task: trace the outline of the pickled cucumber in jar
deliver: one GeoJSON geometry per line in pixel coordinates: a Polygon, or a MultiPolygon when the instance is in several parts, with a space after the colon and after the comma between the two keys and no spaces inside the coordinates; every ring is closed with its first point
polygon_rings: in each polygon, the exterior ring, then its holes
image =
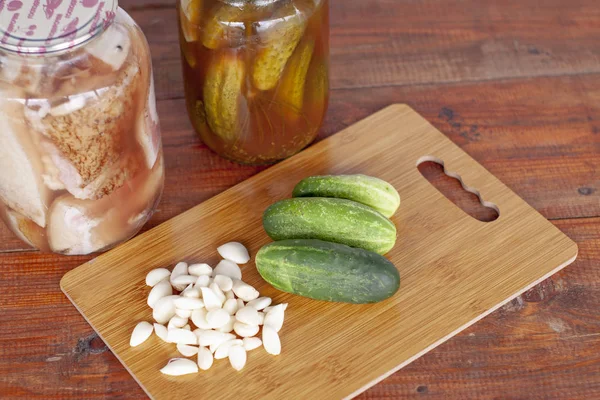
{"type": "Polygon", "coordinates": [[[206,144],[217,153],[234,161],[250,164],[271,163],[297,153],[315,138],[322,124],[328,106],[329,70],[329,31],[328,0],[177,0],[180,38],[187,110],[194,128],[206,144]]]}

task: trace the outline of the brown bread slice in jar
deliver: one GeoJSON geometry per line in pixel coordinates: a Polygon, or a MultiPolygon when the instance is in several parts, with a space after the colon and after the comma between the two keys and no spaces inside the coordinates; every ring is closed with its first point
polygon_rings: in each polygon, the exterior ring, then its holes
{"type": "Polygon", "coordinates": [[[127,163],[128,171],[121,171],[114,167],[119,164],[120,155],[127,149],[136,120],[136,93],[142,85],[142,72],[137,60],[132,56],[129,33],[124,27],[110,27],[103,37],[105,46],[111,46],[113,56],[108,58],[105,53],[103,59],[97,59],[92,55],[89,60],[97,69],[120,68],[117,72],[91,80],[81,77],[79,94],[63,98],[50,100],[50,109],[45,113],[40,109],[26,113],[30,124],[40,132],[40,146],[48,154],[44,161],[48,165],[54,164],[54,168],[49,168],[46,175],[54,182],[62,182],[63,186],[78,199],[98,199],[110,193],[124,183],[123,174],[132,175],[138,167],[133,163],[127,163]],[[108,85],[98,85],[102,79],[113,81],[108,85]]]}

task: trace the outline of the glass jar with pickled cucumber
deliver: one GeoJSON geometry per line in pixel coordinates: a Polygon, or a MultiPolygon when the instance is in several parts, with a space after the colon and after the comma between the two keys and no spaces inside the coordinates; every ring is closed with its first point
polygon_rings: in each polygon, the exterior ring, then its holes
{"type": "Polygon", "coordinates": [[[234,161],[251,164],[271,163],[297,153],[314,139],[323,121],[328,102],[329,23],[328,0],[178,0],[181,51],[187,108],[192,124],[204,142],[217,153],[234,161]]]}

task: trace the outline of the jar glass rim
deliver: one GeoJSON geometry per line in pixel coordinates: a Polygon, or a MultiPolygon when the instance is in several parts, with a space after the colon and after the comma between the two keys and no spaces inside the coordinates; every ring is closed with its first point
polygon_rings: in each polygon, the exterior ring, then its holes
{"type": "Polygon", "coordinates": [[[5,0],[0,2],[0,50],[23,55],[42,55],[50,53],[55,54],[79,47],[102,33],[113,23],[118,7],[118,0],[45,0],[43,5],[41,0],[34,0],[27,4],[20,0],[5,0]]]}

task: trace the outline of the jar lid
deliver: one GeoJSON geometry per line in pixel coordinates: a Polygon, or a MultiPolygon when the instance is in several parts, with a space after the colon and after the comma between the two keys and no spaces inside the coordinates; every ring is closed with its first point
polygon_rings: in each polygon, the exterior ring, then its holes
{"type": "Polygon", "coordinates": [[[72,48],[89,40],[106,29],[114,20],[118,6],[118,0],[0,0],[0,48],[10,51],[25,54],[40,54],[60,51],[72,48]]]}

